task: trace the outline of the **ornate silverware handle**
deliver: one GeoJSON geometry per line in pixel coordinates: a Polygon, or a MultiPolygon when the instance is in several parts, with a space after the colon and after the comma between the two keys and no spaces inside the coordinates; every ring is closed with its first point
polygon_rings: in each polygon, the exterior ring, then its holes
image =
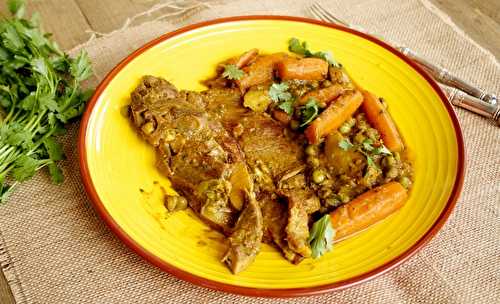
{"type": "Polygon", "coordinates": [[[445,84],[459,89],[475,97],[488,103],[495,104],[497,103],[497,97],[493,94],[491,94],[469,83],[468,82],[453,75],[446,69],[434,64],[423,58],[407,47],[397,47],[402,53],[409,57],[413,60],[417,62],[427,70],[437,81],[445,84]]]}
{"type": "Polygon", "coordinates": [[[440,85],[443,90],[452,104],[466,109],[473,112],[491,119],[500,127],[500,105],[496,104],[492,104],[479,99],[475,97],[469,95],[456,88],[450,87],[446,85],[440,85]]]}

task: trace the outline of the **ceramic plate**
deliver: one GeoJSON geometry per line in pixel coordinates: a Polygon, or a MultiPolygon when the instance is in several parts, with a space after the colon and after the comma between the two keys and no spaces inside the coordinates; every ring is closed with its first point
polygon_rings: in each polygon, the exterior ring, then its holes
{"type": "Polygon", "coordinates": [[[125,243],[151,263],[180,278],[200,285],[229,292],[259,296],[289,296],[306,295],[341,289],[359,283],[382,273],[401,263],[423,246],[441,228],[455,204],[462,186],[464,167],[464,152],[462,136],[456,117],[448,101],[435,82],[409,59],[379,40],[353,30],[303,18],[271,16],[251,16],[221,19],[193,25],[167,34],[147,44],[133,53],[112,70],[99,86],[89,104],[83,118],[79,142],[81,168],[84,184],[95,207],[103,219],[125,243]],[[122,108],[129,103],[129,95],[139,82],[142,75],[149,74],[166,78],[180,89],[203,90],[200,80],[205,79],[213,74],[216,63],[252,48],[257,48],[266,53],[286,51],[288,41],[292,36],[308,41],[314,50],[332,50],[335,57],[361,86],[385,98],[391,113],[414,157],[415,182],[408,201],[400,212],[360,234],[336,245],[333,251],[316,260],[307,259],[298,265],[289,264],[272,246],[264,245],[255,262],[244,272],[234,276],[220,261],[225,249],[221,234],[208,229],[190,210],[168,215],[162,203],[162,188],[171,193],[169,182],[155,167],[155,152],[138,136],[126,117],[122,115],[122,108]]]}

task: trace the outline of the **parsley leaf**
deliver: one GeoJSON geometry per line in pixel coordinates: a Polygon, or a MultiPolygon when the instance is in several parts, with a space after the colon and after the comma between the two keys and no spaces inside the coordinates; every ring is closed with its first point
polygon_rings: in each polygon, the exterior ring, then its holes
{"type": "Polygon", "coordinates": [[[384,145],[379,146],[381,147],[374,148],[373,153],[373,154],[382,155],[392,155],[392,152],[384,145]]]}
{"type": "Polygon", "coordinates": [[[365,158],[366,156],[368,166],[375,168],[378,170],[379,169],[375,162],[373,160],[371,156],[365,153],[364,152],[365,158]]]}
{"type": "Polygon", "coordinates": [[[308,49],[308,46],[306,41],[300,42],[300,40],[296,38],[291,38],[289,41],[289,48],[288,46],[289,51],[307,57],[311,55],[311,53],[308,49]]]}
{"type": "Polygon", "coordinates": [[[340,141],[339,141],[338,145],[342,150],[347,151],[355,146],[350,142],[348,138],[344,138],[340,141]]]}
{"type": "Polygon", "coordinates": [[[232,64],[226,64],[228,65],[224,65],[224,71],[222,75],[224,77],[231,80],[236,80],[241,79],[244,75],[245,74],[243,70],[239,69],[236,65],[232,64]]]}
{"type": "Polygon", "coordinates": [[[301,107],[300,111],[301,115],[301,119],[302,123],[298,127],[303,127],[307,125],[311,122],[317,117],[319,112],[319,108],[317,104],[317,101],[313,98],[309,98],[305,106],[301,107]]]}
{"type": "Polygon", "coordinates": [[[20,182],[25,181],[31,178],[35,173],[39,164],[39,162],[35,159],[31,157],[26,155],[22,155],[22,156],[18,158],[14,164],[15,166],[12,172],[12,176],[13,176],[15,180],[20,182]]]}
{"type": "Polygon", "coordinates": [[[278,102],[282,101],[284,102],[289,101],[292,97],[291,93],[289,92],[288,91],[289,87],[287,83],[285,82],[281,82],[283,83],[273,83],[270,88],[268,93],[270,97],[273,101],[278,102]]]}
{"type": "Polygon", "coordinates": [[[48,166],[49,173],[54,184],[59,184],[63,182],[64,181],[64,177],[62,173],[62,170],[54,163],[50,163],[48,166]]]}
{"type": "Polygon", "coordinates": [[[322,52],[324,51],[320,51],[315,53],[310,57],[313,57],[320,58],[328,62],[331,66],[336,67],[341,67],[341,64],[336,61],[333,57],[332,53],[330,51],[322,52]]]}
{"type": "Polygon", "coordinates": [[[329,213],[325,215],[314,223],[312,227],[308,241],[310,244],[312,251],[312,258],[318,258],[327,252],[332,250],[333,244],[333,239],[335,235],[335,231],[332,226],[329,213]]]}
{"type": "Polygon", "coordinates": [[[74,78],[78,81],[82,81],[88,78],[92,75],[92,71],[90,63],[90,60],[87,53],[83,51],[81,51],[74,60],[71,61],[70,68],[71,73],[74,78]]]}
{"type": "Polygon", "coordinates": [[[288,115],[292,115],[293,113],[294,108],[293,107],[293,101],[291,100],[287,101],[286,101],[279,104],[278,107],[280,109],[287,113],[288,115]]]}
{"type": "Polygon", "coordinates": [[[25,1],[23,0],[9,0],[7,3],[9,11],[17,18],[22,18],[25,12],[25,1]]]}
{"type": "Polygon", "coordinates": [[[306,41],[300,42],[300,40],[296,38],[291,38],[289,41],[289,48],[288,46],[289,51],[302,56],[307,57],[313,57],[322,59],[328,62],[332,66],[337,67],[341,67],[341,64],[336,61],[333,57],[332,53],[329,51],[323,51],[313,52],[310,50],[306,41]]]}
{"type": "Polygon", "coordinates": [[[48,137],[44,139],[43,143],[46,149],[50,159],[54,161],[62,160],[65,158],[64,153],[64,152],[60,143],[55,140],[56,139],[52,137],[48,137]]]}
{"type": "Polygon", "coordinates": [[[369,139],[365,139],[362,143],[362,148],[367,151],[370,152],[374,150],[374,147],[372,146],[373,142],[373,140],[372,140],[368,138],[369,139]]]}

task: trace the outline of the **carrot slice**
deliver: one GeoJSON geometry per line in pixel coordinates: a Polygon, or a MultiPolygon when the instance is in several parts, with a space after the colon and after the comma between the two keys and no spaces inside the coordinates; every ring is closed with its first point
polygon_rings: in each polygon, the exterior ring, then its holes
{"type": "Polygon", "coordinates": [[[278,53],[269,55],[257,57],[257,59],[250,65],[242,69],[245,71],[245,76],[236,82],[241,91],[243,92],[250,87],[268,82],[273,80],[273,76],[275,67],[277,63],[287,56],[285,53],[278,53]]]}
{"type": "Polygon", "coordinates": [[[356,90],[356,91],[347,93],[339,97],[336,101],[331,103],[307,128],[304,133],[310,144],[317,144],[323,136],[340,127],[344,121],[348,119],[360,106],[363,100],[363,96],[361,92],[356,90]]]}
{"type": "Polygon", "coordinates": [[[314,90],[309,92],[301,97],[298,102],[299,105],[303,105],[306,104],[309,99],[312,98],[319,102],[320,103],[324,103],[328,104],[333,100],[339,96],[343,91],[343,87],[339,84],[335,84],[325,88],[314,90]]]}
{"type": "Polygon", "coordinates": [[[370,92],[363,90],[364,100],[361,107],[364,112],[369,123],[373,125],[380,133],[384,143],[389,150],[395,152],[401,152],[404,148],[403,142],[397,129],[390,115],[377,96],[370,92]]]}
{"type": "Polygon", "coordinates": [[[277,72],[279,77],[283,80],[297,79],[304,80],[321,80],[325,78],[328,72],[328,63],[322,59],[316,58],[304,58],[300,59],[292,58],[287,58],[277,63],[277,72]]]}
{"type": "Polygon", "coordinates": [[[258,56],[258,49],[255,48],[248,51],[243,54],[237,59],[236,66],[239,68],[241,68],[247,65],[252,61],[258,56]]]}
{"type": "Polygon", "coordinates": [[[330,217],[332,225],[336,232],[334,240],[338,241],[359,232],[380,221],[401,208],[404,204],[408,196],[405,188],[399,182],[391,182],[368,191],[330,213],[330,217]]]}
{"type": "Polygon", "coordinates": [[[278,109],[274,109],[272,112],[272,114],[273,118],[280,122],[284,124],[288,124],[290,122],[291,118],[287,113],[283,111],[278,109]]]}

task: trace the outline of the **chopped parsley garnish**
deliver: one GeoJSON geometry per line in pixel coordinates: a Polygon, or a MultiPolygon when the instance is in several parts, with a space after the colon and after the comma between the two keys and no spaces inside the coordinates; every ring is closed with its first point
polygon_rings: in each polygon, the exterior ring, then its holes
{"type": "Polygon", "coordinates": [[[281,83],[273,83],[269,89],[268,95],[274,102],[279,103],[278,108],[282,110],[288,114],[288,115],[292,115],[294,110],[293,106],[294,102],[294,99],[291,93],[288,91],[289,87],[285,81],[281,83]]]}
{"type": "Polygon", "coordinates": [[[317,104],[317,101],[313,98],[309,98],[307,102],[304,106],[300,108],[301,118],[301,122],[300,127],[303,127],[307,125],[311,122],[317,117],[319,112],[319,108],[317,104]]]}
{"type": "Polygon", "coordinates": [[[332,250],[333,246],[333,240],[335,235],[335,231],[332,226],[329,213],[325,215],[314,223],[312,227],[308,241],[311,247],[312,253],[312,257],[316,259],[320,257],[327,252],[332,250]]]}
{"type": "Polygon", "coordinates": [[[244,75],[245,74],[243,70],[239,69],[236,65],[232,64],[226,64],[228,65],[224,65],[224,71],[222,75],[224,77],[231,80],[237,80],[241,79],[244,75]]]}
{"type": "Polygon", "coordinates": [[[373,159],[373,155],[393,155],[383,144],[378,147],[374,147],[373,144],[374,143],[372,139],[366,139],[359,145],[355,145],[350,142],[348,138],[344,138],[339,141],[338,145],[342,150],[347,151],[351,149],[355,149],[364,155],[366,158],[368,166],[374,167],[379,170],[378,166],[376,164],[373,159]]]}
{"type": "Polygon", "coordinates": [[[292,115],[294,110],[293,105],[293,101],[291,100],[287,101],[286,101],[279,104],[278,107],[280,109],[287,113],[288,115],[292,115]]]}
{"type": "Polygon", "coordinates": [[[300,40],[296,38],[291,38],[289,41],[289,51],[305,57],[313,57],[322,59],[328,62],[330,65],[338,68],[342,65],[336,61],[333,57],[332,53],[329,51],[324,51],[312,52],[309,47],[306,41],[300,42],[300,40]]]}
{"type": "Polygon", "coordinates": [[[345,138],[340,141],[339,141],[338,145],[342,150],[346,151],[354,147],[354,145],[350,142],[348,138],[345,138]]]}
{"type": "Polygon", "coordinates": [[[273,83],[270,88],[269,91],[269,95],[272,100],[276,102],[285,102],[290,101],[291,97],[292,99],[292,94],[288,91],[289,87],[287,83],[285,82],[281,82],[283,83],[273,83]]]}

